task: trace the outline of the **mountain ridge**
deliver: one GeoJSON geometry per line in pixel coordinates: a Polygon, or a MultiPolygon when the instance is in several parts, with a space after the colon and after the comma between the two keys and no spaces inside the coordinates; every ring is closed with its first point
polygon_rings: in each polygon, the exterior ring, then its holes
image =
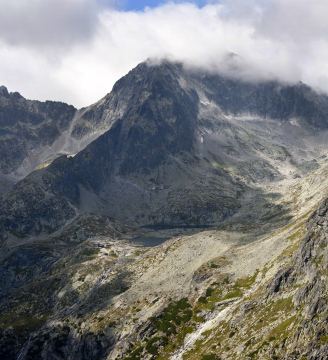
{"type": "Polygon", "coordinates": [[[164,61],[159,64],[142,63],[115,84],[112,92],[90,107],[78,110],[70,130],[73,150],[83,138],[98,137],[77,153],[56,157],[49,165],[31,173],[8,190],[0,199],[1,256],[0,261],[0,356],[10,359],[88,359],[101,360],[202,359],[325,359],[328,335],[326,282],[327,254],[327,202],[328,186],[328,149],[326,143],[328,123],[328,96],[316,93],[304,84],[292,85],[274,82],[248,83],[193,69],[184,68],[182,64],[164,61]],[[149,237],[171,238],[157,247],[143,247],[139,240],[149,237]],[[199,226],[210,226],[201,232],[199,226]]]}
{"type": "MultiPolygon", "coordinates": [[[[41,170],[44,175],[31,175],[27,177],[40,189],[44,188],[60,197],[63,204],[71,202],[77,208],[90,191],[98,196],[104,207],[103,213],[127,221],[135,221],[143,224],[160,223],[203,224],[207,222],[214,223],[234,214],[240,206],[238,200],[240,193],[251,192],[252,183],[283,176],[276,164],[280,157],[282,162],[295,161],[286,146],[286,142],[293,141],[309,153],[306,146],[299,141],[300,136],[312,135],[314,125],[318,126],[316,132],[325,131],[328,125],[321,118],[328,109],[328,97],[316,94],[304,85],[277,89],[277,83],[260,84],[242,83],[215,75],[210,78],[206,75],[185,70],[182,65],[165,61],[160,65],[155,66],[142,63],[114,85],[113,92],[100,101],[100,114],[106,118],[104,107],[116,101],[119,105],[110,109],[110,113],[123,115],[112,122],[110,129],[90,144],[73,158],[55,160],[47,169],[41,170]],[[275,128],[275,123],[296,133],[292,139],[280,140],[284,133],[275,128]],[[303,92],[313,100],[310,105],[297,106],[303,92]],[[192,208],[197,209],[194,214],[189,214],[190,199],[195,197],[192,208]],[[53,184],[43,182],[42,178],[53,178],[53,184]],[[223,87],[227,89],[227,100],[221,95],[223,87]],[[307,118],[316,108],[318,116],[307,118]],[[246,113],[250,120],[239,121],[246,113]],[[307,108],[303,117],[298,114],[307,108]],[[233,169],[229,168],[231,163],[235,164],[233,169]],[[196,190],[196,183],[202,190],[196,190]],[[223,187],[223,183],[233,185],[223,187]],[[67,184],[71,190],[65,191],[67,184]],[[122,100],[125,104],[122,111],[122,100]],[[123,201],[126,205],[119,205],[123,201]]],[[[15,195],[18,184],[4,198],[7,202],[2,207],[12,213],[9,197],[15,195]]],[[[317,163],[302,159],[303,168],[317,168],[317,163]]],[[[83,114],[96,111],[95,105],[83,114]]],[[[97,211],[96,204],[87,210],[97,211]]],[[[9,227],[2,222],[4,230],[9,227]]]]}

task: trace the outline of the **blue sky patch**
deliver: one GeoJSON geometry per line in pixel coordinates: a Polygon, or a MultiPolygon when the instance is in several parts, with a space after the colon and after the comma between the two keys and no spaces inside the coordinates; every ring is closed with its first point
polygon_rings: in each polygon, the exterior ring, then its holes
{"type": "Polygon", "coordinates": [[[208,1],[204,0],[190,0],[180,1],[158,0],[124,0],[120,3],[122,3],[121,9],[127,11],[143,11],[145,7],[155,8],[156,7],[160,5],[162,5],[169,2],[180,3],[187,3],[185,2],[193,3],[200,7],[202,7],[208,1]]]}

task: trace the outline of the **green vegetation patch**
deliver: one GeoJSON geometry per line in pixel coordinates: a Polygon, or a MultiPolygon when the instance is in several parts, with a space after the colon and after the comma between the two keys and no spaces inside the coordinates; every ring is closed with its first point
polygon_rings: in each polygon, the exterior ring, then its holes
{"type": "Polygon", "coordinates": [[[100,250],[99,248],[87,248],[83,250],[80,253],[80,255],[87,256],[93,256],[99,254],[100,250]]]}
{"type": "Polygon", "coordinates": [[[18,331],[18,333],[25,330],[26,329],[30,331],[30,332],[34,332],[35,331],[44,324],[46,320],[46,319],[52,314],[48,313],[39,317],[35,317],[31,315],[27,314],[28,315],[16,315],[18,316],[9,315],[1,316],[0,319],[0,323],[5,327],[3,328],[9,327],[13,327],[14,331],[18,331]]]}
{"type": "Polygon", "coordinates": [[[145,348],[147,352],[160,359],[166,359],[167,352],[174,349],[178,346],[181,346],[186,335],[194,331],[195,324],[188,324],[194,317],[194,313],[191,306],[188,302],[188,298],[183,298],[179,300],[171,302],[163,311],[160,316],[148,318],[155,328],[166,335],[161,337],[155,334],[149,341],[147,338],[147,344],[145,348]],[[160,347],[165,347],[161,351],[161,356],[158,355],[160,347]],[[170,337],[170,343],[168,342],[170,337]]]}
{"type": "Polygon", "coordinates": [[[146,345],[146,349],[150,354],[154,355],[158,355],[158,349],[160,345],[165,346],[168,342],[168,338],[166,337],[154,337],[148,341],[146,345]],[[158,343],[158,345],[155,345],[155,343],[158,343]]]}
{"type": "Polygon", "coordinates": [[[250,289],[254,283],[256,279],[259,272],[259,271],[257,268],[256,271],[253,276],[245,277],[247,278],[242,278],[237,280],[234,286],[235,289],[240,288],[240,287],[250,289]]]}
{"type": "Polygon", "coordinates": [[[210,297],[214,291],[214,289],[212,288],[208,288],[206,291],[206,295],[204,296],[209,297],[210,297]]]}
{"type": "Polygon", "coordinates": [[[321,344],[324,345],[327,343],[328,339],[328,335],[326,334],[322,334],[321,337],[321,344]]]}
{"type": "Polygon", "coordinates": [[[229,292],[223,297],[219,300],[224,300],[243,296],[243,291],[240,289],[238,288],[233,291],[229,292]]]}
{"type": "Polygon", "coordinates": [[[188,309],[192,307],[188,302],[188,298],[183,298],[178,301],[170,304],[164,309],[163,313],[159,319],[151,316],[150,321],[153,323],[157,330],[164,332],[168,337],[172,334],[176,334],[176,325],[179,326],[183,322],[185,323],[191,320],[193,313],[191,309],[188,309]]]}
{"type": "Polygon", "coordinates": [[[270,312],[274,313],[275,314],[280,311],[290,312],[293,308],[293,296],[290,296],[290,297],[282,299],[279,300],[271,304],[270,312]]]}
{"type": "Polygon", "coordinates": [[[244,344],[245,346],[246,347],[250,346],[254,340],[254,337],[250,339],[244,344]]]}
{"type": "Polygon", "coordinates": [[[140,360],[142,359],[141,355],[144,350],[145,349],[141,346],[138,347],[133,351],[131,353],[128,357],[124,357],[123,360],[140,360]]]}
{"type": "Polygon", "coordinates": [[[218,358],[216,354],[210,354],[208,355],[203,355],[201,359],[202,360],[217,360],[218,358]]]}
{"type": "Polygon", "coordinates": [[[285,336],[284,341],[284,343],[287,339],[286,335],[288,335],[287,330],[288,327],[295,321],[296,315],[293,316],[287,319],[281,323],[271,331],[271,334],[275,336],[276,337],[281,337],[285,336]]]}

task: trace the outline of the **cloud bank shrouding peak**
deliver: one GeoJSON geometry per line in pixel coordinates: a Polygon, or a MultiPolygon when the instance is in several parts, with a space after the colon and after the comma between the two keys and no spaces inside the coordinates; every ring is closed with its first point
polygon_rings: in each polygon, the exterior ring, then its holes
{"type": "Polygon", "coordinates": [[[199,7],[191,2],[163,2],[159,6],[138,11],[124,11],[124,0],[119,8],[117,0],[1,0],[0,7],[0,83],[8,87],[10,91],[20,91],[24,97],[42,100],[47,99],[65,101],[79,107],[88,105],[98,100],[110,91],[115,81],[125,74],[140,62],[148,58],[160,59],[164,57],[174,60],[182,61],[191,66],[197,66],[250,80],[276,78],[291,82],[302,81],[328,92],[328,24],[326,20],[328,13],[328,3],[324,0],[227,0],[203,2],[205,6],[199,7]],[[229,57],[230,52],[240,56],[229,57]]]}

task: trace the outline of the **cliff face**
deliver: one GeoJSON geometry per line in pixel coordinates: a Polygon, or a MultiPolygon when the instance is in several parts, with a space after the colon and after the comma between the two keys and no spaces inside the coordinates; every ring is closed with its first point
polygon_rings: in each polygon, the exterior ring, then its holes
{"type": "Polygon", "coordinates": [[[1,151],[0,160],[0,172],[4,174],[12,173],[20,167],[25,159],[31,151],[37,152],[47,146],[51,146],[59,138],[63,131],[68,130],[76,110],[73,106],[58,102],[47,101],[43,103],[38,101],[27,100],[18,93],[9,93],[5,87],[1,85],[0,92],[0,129],[1,127],[0,140],[1,151]]]}
{"type": "Polygon", "coordinates": [[[247,83],[237,80],[225,79],[223,76],[203,74],[201,77],[199,73],[192,77],[203,84],[205,96],[211,101],[217,103],[225,114],[241,115],[246,114],[258,116],[264,118],[275,119],[284,122],[293,118],[302,119],[308,124],[321,129],[327,128],[327,123],[328,97],[325,95],[319,95],[308,86],[301,82],[296,85],[285,84],[273,81],[263,82],[247,83]]]}
{"type": "Polygon", "coordinates": [[[294,255],[290,265],[278,272],[268,286],[268,298],[275,298],[279,293],[286,294],[293,294],[290,316],[294,325],[290,325],[286,334],[288,337],[282,352],[282,358],[286,360],[291,353],[295,359],[299,357],[305,357],[309,359],[325,359],[327,355],[328,324],[327,313],[328,309],[327,288],[327,279],[328,257],[327,249],[328,243],[328,202],[327,198],[311,216],[307,223],[307,232],[300,245],[294,255]]]}

